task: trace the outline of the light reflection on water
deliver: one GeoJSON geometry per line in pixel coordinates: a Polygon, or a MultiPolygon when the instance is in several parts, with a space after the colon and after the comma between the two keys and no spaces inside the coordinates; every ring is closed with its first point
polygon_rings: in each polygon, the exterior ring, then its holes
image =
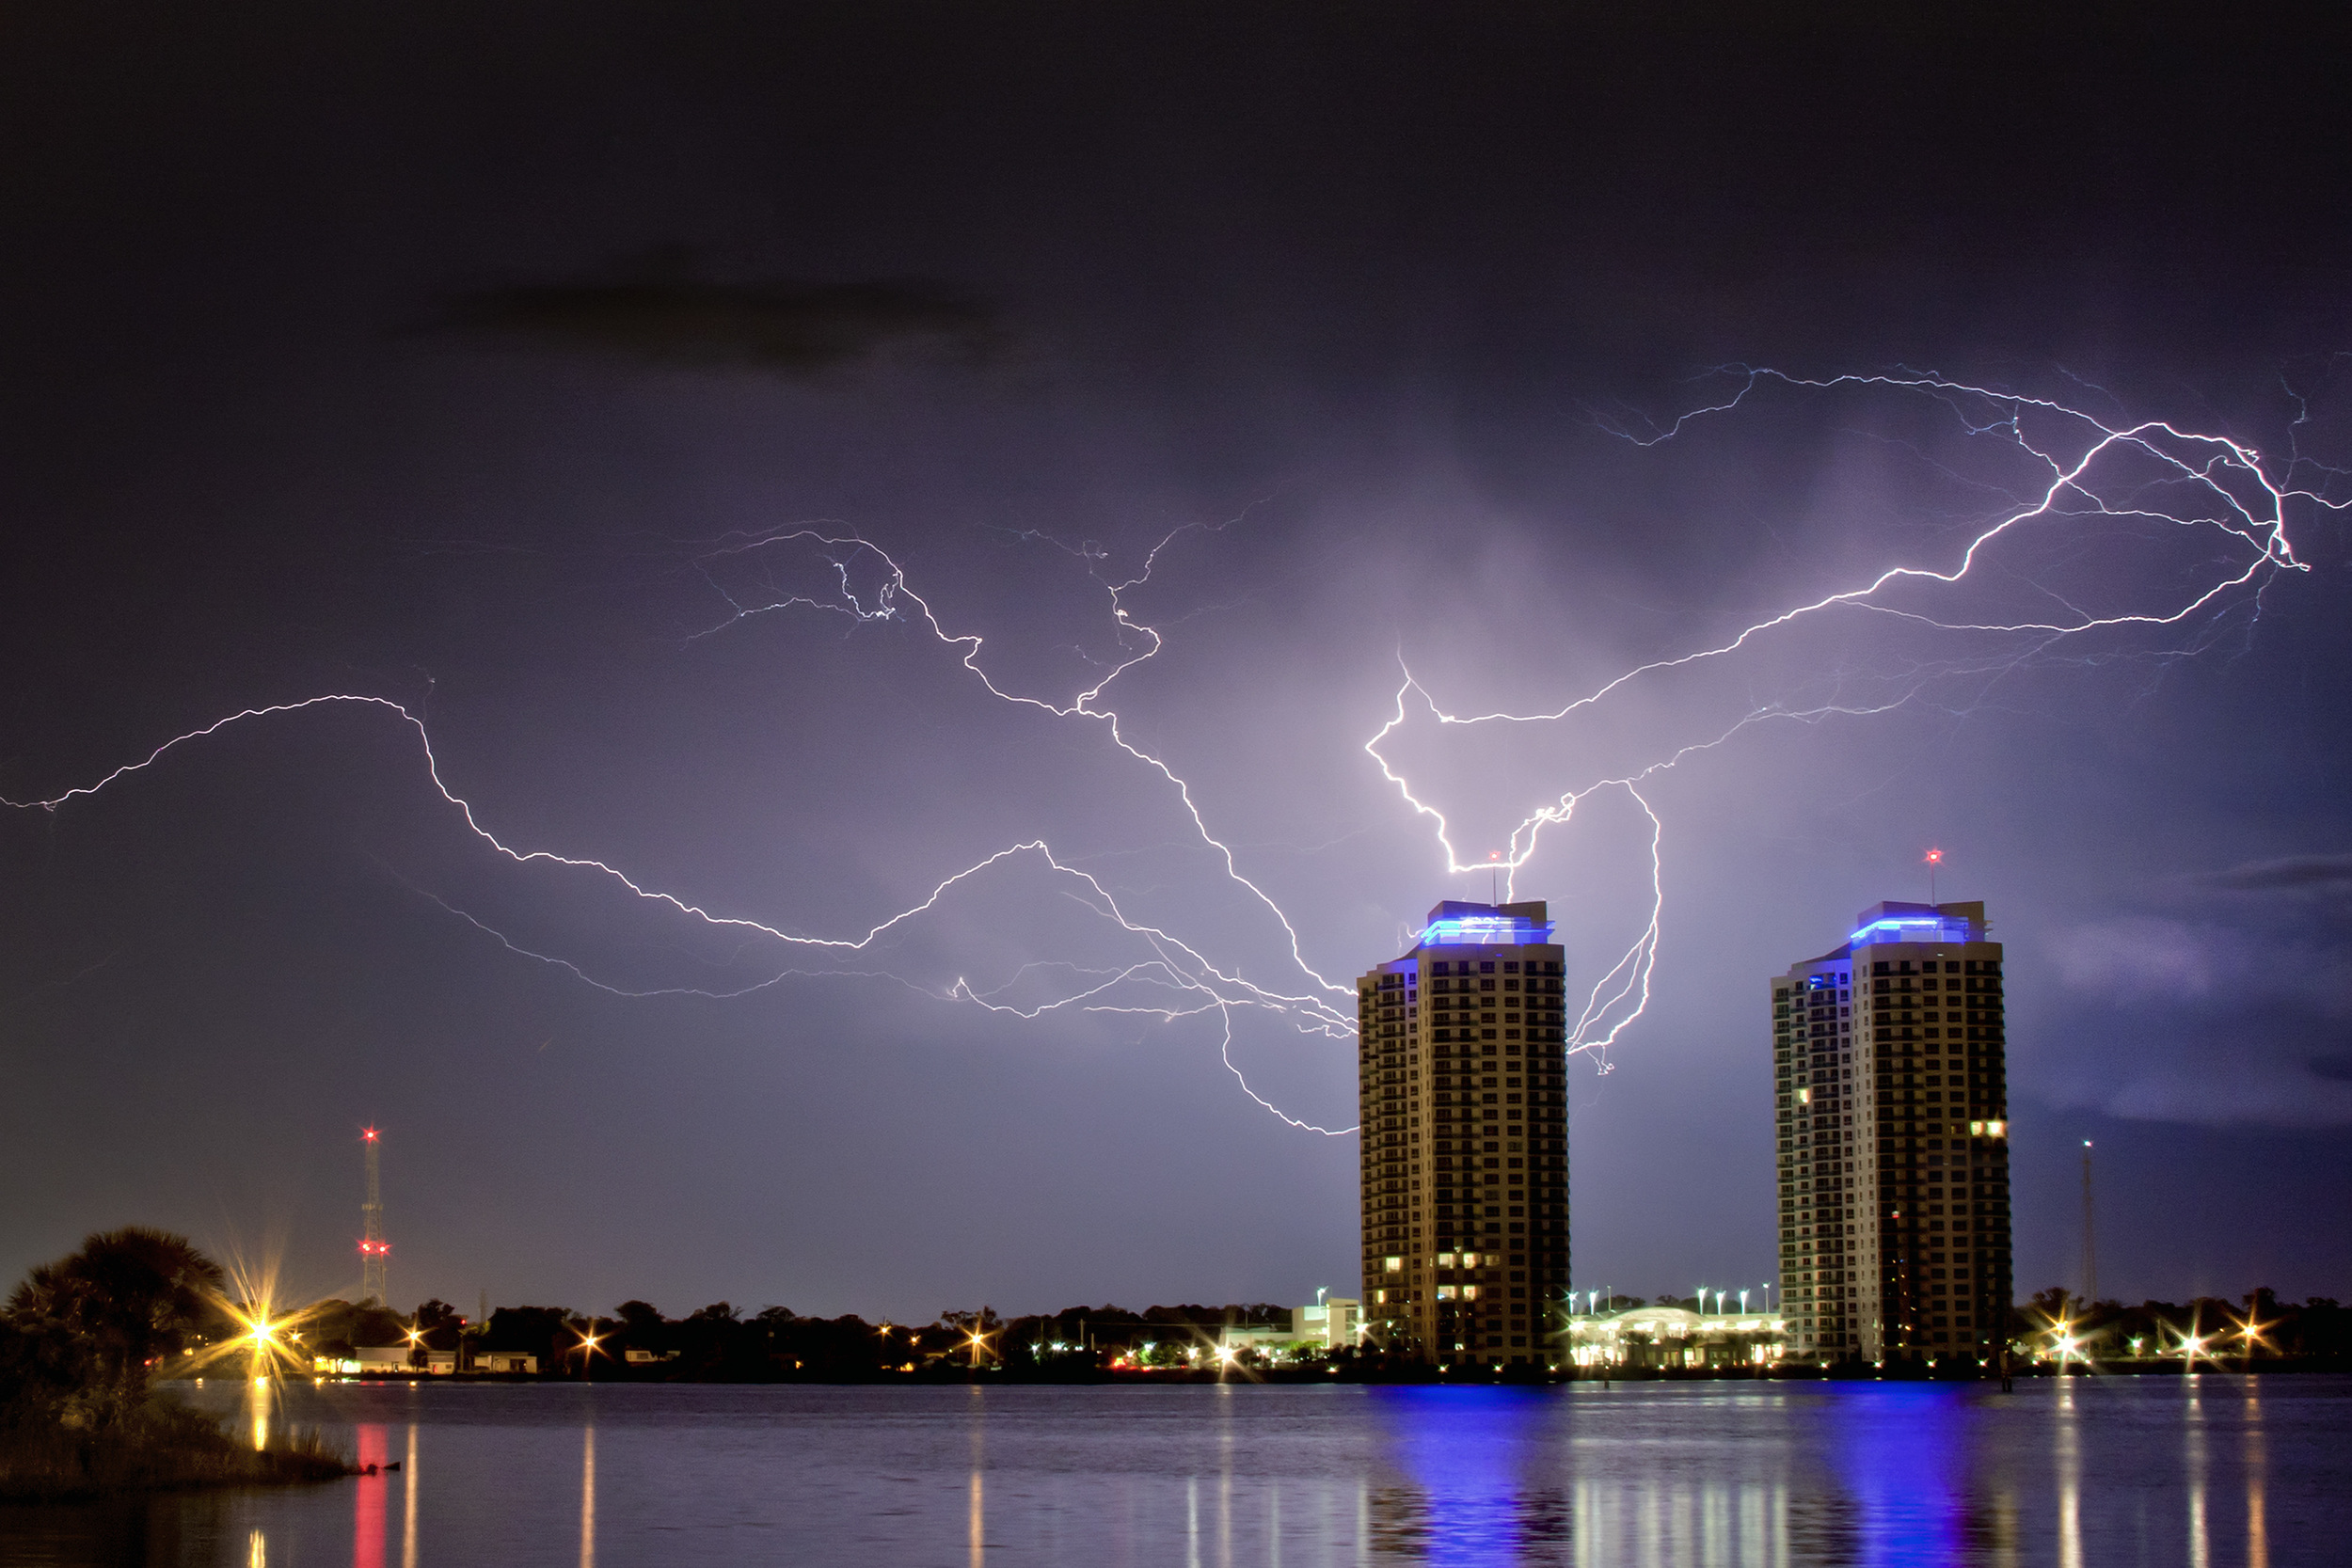
{"type": "Polygon", "coordinates": [[[790,1561],[1302,1568],[1555,1563],[1582,1568],[1788,1568],[1931,1564],[2288,1568],[2344,1560],[2338,1544],[2352,1516],[2352,1450],[2341,1441],[2352,1378],[2199,1376],[2022,1383],[2010,1397],[1981,1386],[1642,1384],[1544,1389],[1402,1387],[821,1388],[818,1387],[207,1385],[201,1401],[242,1422],[320,1427],[378,1473],[316,1488],[173,1497],[104,1507],[0,1509],[0,1568],[133,1563],[188,1568],[363,1568],[578,1563],[580,1568],[790,1561]]]}

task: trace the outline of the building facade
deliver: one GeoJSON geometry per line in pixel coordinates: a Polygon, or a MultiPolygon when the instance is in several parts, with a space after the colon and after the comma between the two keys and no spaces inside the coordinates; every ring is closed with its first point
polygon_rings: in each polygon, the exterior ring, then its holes
{"type": "Polygon", "coordinates": [[[2004,1344],[2011,1279],[2001,944],[1988,941],[1982,903],[1882,903],[1863,912],[1845,946],[1793,967],[1772,982],[1781,1299],[1789,1360],[1823,1363],[1956,1358],[1994,1362],[2004,1344]]]}
{"type": "Polygon", "coordinates": [[[1495,905],[1447,901],[1433,910],[1414,949],[1360,977],[1359,1020],[1363,1334],[1369,1342],[1405,1359],[1457,1365],[1555,1364],[1563,1358],[1570,1260],[1562,952],[1542,901],[1495,905]]]}

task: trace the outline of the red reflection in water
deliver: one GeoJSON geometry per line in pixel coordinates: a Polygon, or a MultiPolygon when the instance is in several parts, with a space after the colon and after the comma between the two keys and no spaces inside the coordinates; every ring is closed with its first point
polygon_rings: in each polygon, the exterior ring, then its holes
{"type": "Polygon", "coordinates": [[[386,1533],[387,1479],[381,1467],[389,1459],[388,1427],[380,1425],[360,1425],[357,1428],[358,1464],[363,1473],[356,1481],[353,1568],[383,1568],[386,1533]],[[364,1473],[373,1465],[375,1474],[364,1473]]]}

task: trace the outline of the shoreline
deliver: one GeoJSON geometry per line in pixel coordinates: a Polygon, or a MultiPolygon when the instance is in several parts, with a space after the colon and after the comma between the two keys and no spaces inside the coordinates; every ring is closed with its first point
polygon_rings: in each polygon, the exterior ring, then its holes
{"type": "MultiPolygon", "coordinates": [[[[1947,1384],[1999,1384],[2001,1376],[1992,1370],[1947,1370],[1858,1367],[1807,1367],[1753,1370],[1638,1368],[1537,1374],[1438,1372],[1436,1369],[1287,1370],[1220,1373],[1207,1370],[1144,1371],[1105,1370],[1056,1373],[982,1369],[935,1372],[725,1378],[604,1376],[587,1378],[514,1373],[474,1374],[359,1373],[304,1380],[315,1386],[628,1387],[711,1387],[1213,1386],[1231,1384],[1273,1386],[1397,1386],[1543,1387],[1584,1384],[1821,1384],[1825,1383],[1947,1384]]],[[[2345,1375],[2352,1367],[2332,1359],[2259,1361],[2249,1366],[2202,1363],[2194,1373],[2175,1360],[2016,1367],[2010,1371],[2010,1381],[2048,1382],[2065,1378],[2184,1379],[2189,1376],[2345,1375]]],[[[178,1387],[202,1386],[200,1380],[178,1380],[178,1387]]]]}
{"type": "Polygon", "coordinates": [[[315,1432],[295,1431],[262,1449],[239,1443],[221,1420],[177,1401],[162,1408],[151,1407],[134,1430],[92,1435],[68,1427],[10,1433],[0,1439],[0,1503],[75,1502],[172,1492],[311,1484],[362,1473],[315,1432]]]}

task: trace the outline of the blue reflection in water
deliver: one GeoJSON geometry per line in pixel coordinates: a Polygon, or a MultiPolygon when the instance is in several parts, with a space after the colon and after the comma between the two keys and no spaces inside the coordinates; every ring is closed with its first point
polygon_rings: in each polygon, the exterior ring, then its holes
{"type": "Polygon", "coordinates": [[[1565,1538],[1565,1513],[1559,1497],[1532,1486],[1527,1459],[1563,1408],[1555,1394],[1532,1390],[1476,1386],[1383,1388],[1376,1396],[1392,1464],[1407,1484],[1381,1489],[1373,1499],[1374,1549],[1464,1568],[1524,1562],[1565,1538]]]}
{"type": "Polygon", "coordinates": [[[1862,1564],[1873,1565],[1946,1564],[1965,1559],[1968,1530],[1967,1482],[1968,1449],[1978,1413],[1968,1389],[1951,1386],[1895,1383],[1837,1386],[1825,1404],[1836,1433],[1830,1448],[1855,1512],[1851,1521],[1862,1564]]]}

